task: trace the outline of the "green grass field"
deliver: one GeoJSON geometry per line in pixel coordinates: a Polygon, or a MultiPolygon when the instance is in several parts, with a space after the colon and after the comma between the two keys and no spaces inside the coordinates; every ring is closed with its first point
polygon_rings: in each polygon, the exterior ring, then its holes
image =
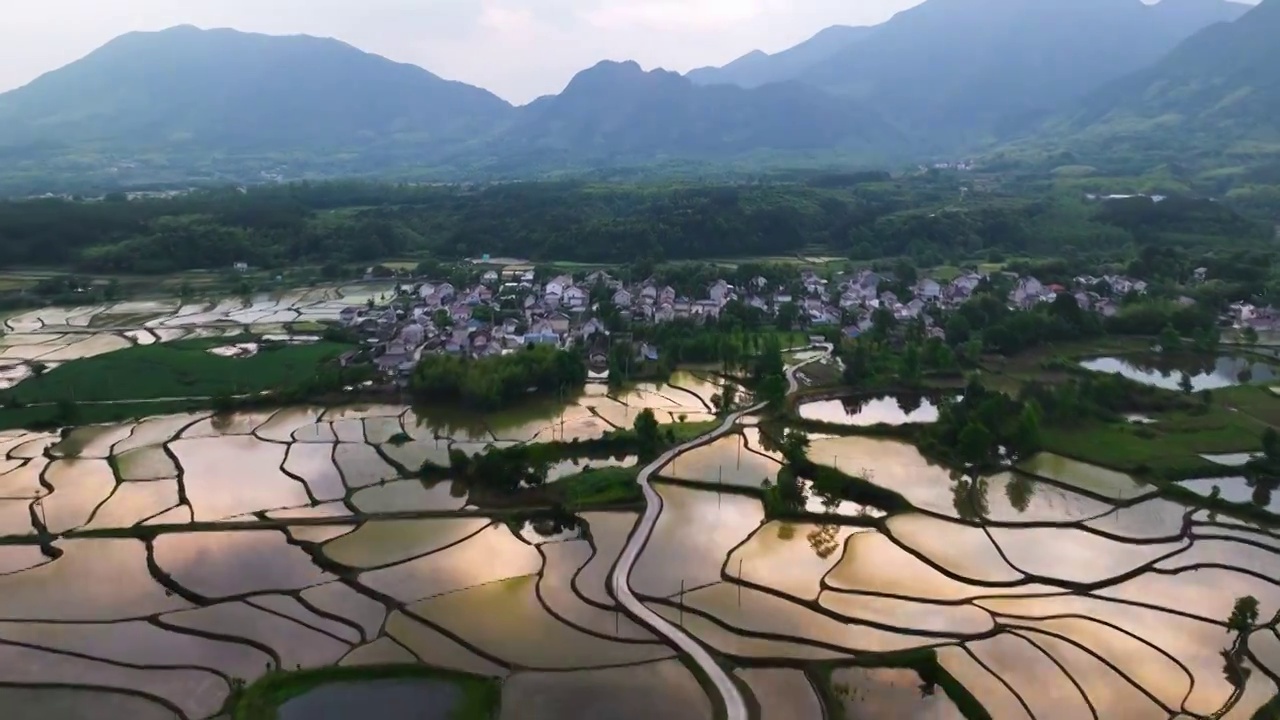
{"type": "Polygon", "coordinates": [[[637,482],[640,467],[626,468],[609,467],[591,470],[556,481],[552,486],[563,500],[566,507],[572,511],[583,508],[616,505],[641,502],[643,498],[642,490],[637,482]]]}
{"type": "Polygon", "coordinates": [[[1052,452],[1113,469],[1139,474],[1155,474],[1168,479],[1180,479],[1222,472],[1224,468],[1201,458],[1201,454],[1250,452],[1261,450],[1261,436],[1268,424],[1246,414],[1215,403],[1202,415],[1179,411],[1153,415],[1154,424],[1142,425],[1125,423],[1093,424],[1077,429],[1054,429],[1043,432],[1043,448],[1052,452]]]}
{"type": "Polygon", "coordinates": [[[208,353],[211,348],[253,340],[248,336],[239,338],[203,339],[135,347],[95,357],[72,361],[24,382],[12,390],[0,394],[0,402],[16,400],[28,405],[70,400],[78,403],[200,397],[247,394],[296,387],[303,380],[312,376],[318,367],[349,349],[346,345],[328,342],[310,344],[267,347],[248,358],[223,358],[208,353]]]}

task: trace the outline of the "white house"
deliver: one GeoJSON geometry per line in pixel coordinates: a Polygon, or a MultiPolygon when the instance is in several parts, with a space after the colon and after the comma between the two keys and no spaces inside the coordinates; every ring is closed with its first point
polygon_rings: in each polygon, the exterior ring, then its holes
{"type": "Polygon", "coordinates": [[[570,318],[566,314],[557,312],[548,315],[545,319],[546,322],[551,328],[555,332],[562,335],[568,332],[570,325],[570,318]]]}
{"type": "Polygon", "coordinates": [[[546,295],[553,295],[562,296],[567,288],[572,285],[572,279],[567,276],[559,276],[547,282],[544,290],[546,295]]]}
{"type": "Polygon", "coordinates": [[[588,292],[581,288],[574,286],[566,287],[560,297],[561,302],[573,308],[584,307],[587,303],[589,296],[588,292]]]}
{"type": "Polygon", "coordinates": [[[499,274],[493,270],[489,270],[482,274],[481,278],[481,282],[489,285],[496,284],[499,280],[499,274]]]}
{"type": "Polygon", "coordinates": [[[603,323],[597,318],[590,318],[580,329],[580,335],[585,340],[597,333],[602,333],[607,334],[607,331],[603,323]]]}
{"type": "Polygon", "coordinates": [[[916,296],[927,302],[937,302],[941,295],[942,287],[936,280],[926,278],[918,283],[915,292],[916,296]]]}
{"type": "Polygon", "coordinates": [[[612,301],[614,305],[620,308],[630,307],[632,301],[632,294],[628,291],[624,289],[619,289],[613,296],[612,301]]]}

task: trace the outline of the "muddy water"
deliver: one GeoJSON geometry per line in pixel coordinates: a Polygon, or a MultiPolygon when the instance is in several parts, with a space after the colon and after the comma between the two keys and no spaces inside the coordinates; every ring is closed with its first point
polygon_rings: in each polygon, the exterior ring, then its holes
{"type": "Polygon", "coordinates": [[[742,435],[731,434],[710,444],[681,454],[660,471],[660,476],[712,485],[723,485],[759,489],[765,481],[774,481],[781,466],[778,462],[750,451],[742,435]]]}
{"type": "Polygon", "coordinates": [[[247,436],[222,437],[176,440],[169,445],[184,471],[183,482],[198,521],[213,521],[263,510],[307,505],[311,502],[304,484],[283,473],[280,468],[285,459],[286,447],[247,436]],[[227,467],[228,457],[236,458],[234,469],[227,467]]]}
{"type": "Polygon", "coordinates": [[[633,587],[638,594],[654,597],[669,597],[678,593],[682,586],[692,588],[718,581],[727,553],[749,536],[763,521],[763,511],[759,501],[745,496],[663,484],[655,486],[663,500],[663,509],[651,538],[635,567],[631,578],[633,587]]]}

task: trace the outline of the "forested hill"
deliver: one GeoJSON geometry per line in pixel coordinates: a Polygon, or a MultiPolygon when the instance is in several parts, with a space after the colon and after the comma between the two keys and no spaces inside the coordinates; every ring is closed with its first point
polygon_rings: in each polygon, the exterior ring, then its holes
{"type": "Polygon", "coordinates": [[[1042,139],[1074,150],[1082,159],[1121,154],[1153,164],[1159,162],[1210,165],[1242,165],[1269,159],[1274,183],[1280,166],[1280,0],[1265,0],[1237,21],[1211,26],[1187,40],[1160,62],[1090,94],[1066,120],[1048,128],[1042,139]]]}
{"type": "Polygon", "coordinates": [[[42,200],[0,203],[0,265],[61,265],[89,272],[159,273],[192,268],[228,269],[236,262],[271,268],[311,264],[371,263],[399,256],[457,258],[486,254],[550,261],[616,262],[788,256],[814,252],[863,259],[909,256],[926,265],[990,255],[1100,255],[1122,257],[1138,243],[1225,249],[1261,244],[1271,238],[1271,227],[1240,218],[1224,204],[1175,198],[1157,204],[1141,199],[1124,203],[1087,203],[1077,197],[989,196],[957,201],[952,180],[924,176],[893,181],[885,173],[818,177],[786,184],[684,186],[521,182],[477,189],[332,183],[205,191],[171,199],[127,200],[119,197],[97,202],[42,200]]]}
{"type": "Polygon", "coordinates": [[[186,26],[158,32],[139,32],[121,36],[82,59],[0,97],[0,150],[17,155],[40,148],[54,153],[58,148],[129,153],[202,151],[287,153],[394,142],[404,147],[422,146],[452,139],[471,138],[505,118],[512,106],[485,90],[442,79],[416,66],[396,63],[332,39],[298,36],[279,37],[224,30],[204,30],[186,26]]]}

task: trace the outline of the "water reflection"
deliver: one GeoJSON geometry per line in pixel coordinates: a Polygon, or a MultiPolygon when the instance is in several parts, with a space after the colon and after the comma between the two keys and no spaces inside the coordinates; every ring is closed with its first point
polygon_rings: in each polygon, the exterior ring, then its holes
{"type": "Polygon", "coordinates": [[[1101,357],[1082,362],[1081,367],[1096,372],[1119,375],[1140,383],[1170,390],[1180,390],[1185,378],[1189,376],[1192,390],[1196,392],[1222,388],[1259,381],[1271,381],[1277,378],[1277,366],[1237,356],[1222,356],[1214,357],[1183,355],[1172,357],[1145,354],[1120,357],[1101,357]]]}
{"type": "Polygon", "coordinates": [[[918,394],[899,394],[901,395],[862,396],[809,402],[800,406],[799,413],[805,419],[843,425],[858,426],[922,424],[935,422],[938,418],[937,399],[918,394]]]}
{"type": "Polygon", "coordinates": [[[1249,478],[1242,476],[1219,478],[1204,478],[1182,481],[1181,486],[1206,497],[1215,496],[1228,502],[1250,505],[1280,514],[1280,497],[1276,497],[1277,485],[1263,478],[1249,478]]]}

